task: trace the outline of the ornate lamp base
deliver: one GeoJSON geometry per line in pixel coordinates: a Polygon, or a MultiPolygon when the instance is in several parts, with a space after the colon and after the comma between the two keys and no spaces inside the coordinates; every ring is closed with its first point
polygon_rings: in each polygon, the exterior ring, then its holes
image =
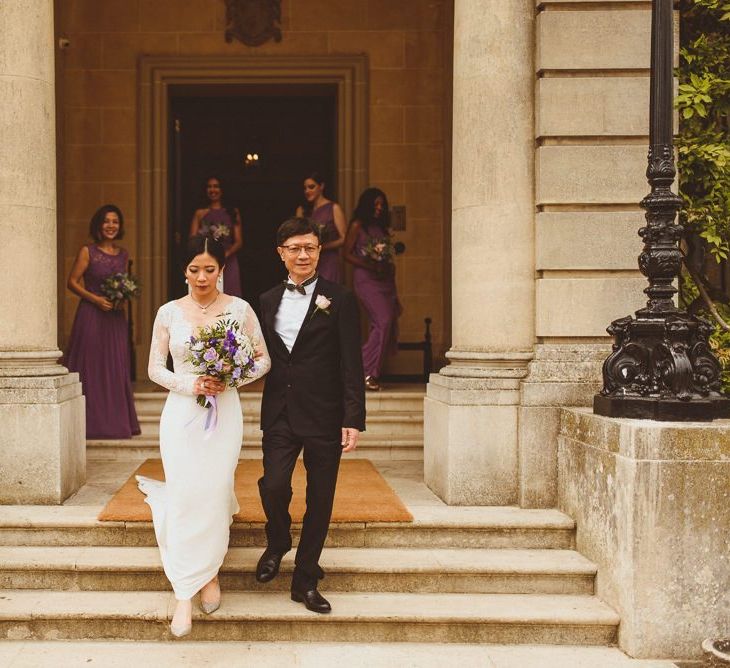
{"type": "Polygon", "coordinates": [[[715,419],[730,418],[730,399],[722,397],[713,399],[694,400],[690,402],[673,399],[663,399],[647,397],[607,397],[599,394],[594,397],[593,409],[596,414],[609,417],[643,419],[648,419],[662,421],[711,421],[715,419]]]}
{"type": "Polygon", "coordinates": [[[709,421],[719,418],[730,418],[730,399],[720,392],[720,367],[707,342],[711,329],[708,323],[678,310],[659,317],[643,309],[633,318],[629,316],[613,322],[607,331],[614,336],[613,351],[603,363],[603,389],[594,399],[594,413],[604,416],[669,421],[709,421]]]}

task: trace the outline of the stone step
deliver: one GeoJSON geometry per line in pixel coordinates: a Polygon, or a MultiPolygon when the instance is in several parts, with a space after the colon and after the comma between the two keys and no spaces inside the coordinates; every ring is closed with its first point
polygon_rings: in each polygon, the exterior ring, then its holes
{"type": "MultiPolygon", "coordinates": [[[[4,641],[0,646],[0,665],[10,668],[73,668],[84,666],[101,666],[105,668],[128,668],[132,666],[164,668],[211,666],[235,668],[239,666],[326,668],[343,665],[343,646],[339,643],[284,643],[231,641],[224,643],[214,643],[179,640],[175,642],[134,642],[96,640],[92,641],[4,641]]],[[[396,666],[427,668],[443,668],[450,665],[474,668],[677,668],[673,662],[667,661],[631,659],[615,647],[577,646],[463,644],[386,642],[382,643],[351,643],[346,646],[346,668],[389,668],[396,666]]]]}
{"type": "MultiPolygon", "coordinates": [[[[403,438],[386,435],[374,436],[365,431],[361,436],[358,448],[355,452],[348,454],[348,458],[365,458],[373,460],[400,460],[423,461],[423,437],[411,438],[403,438]]],[[[129,439],[119,439],[87,440],[87,458],[94,460],[137,461],[159,457],[159,439],[156,435],[146,436],[139,435],[129,439]]],[[[261,458],[261,431],[252,436],[244,435],[240,458],[261,458]]]]}
{"type": "MultiPolygon", "coordinates": [[[[369,414],[392,412],[409,412],[423,415],[424,386],[414,386],[406,390],[385,390],[378,393],[366,393],[366,409],[369,414]]],[[[167,392],[135,392],[135,404],[139,415],[155,415],[159,416],[167,396],[167,392]]],[[[240,393],[241,404],[244,415],[260,415],[262,392],[245,391],[240,393]]]]}
{"type": "MultiPolygon", "coordinates": [[[[291,601],[286,592],[226,592],[219,610],[211,616],[204,616],[195,605],[193,631],[189,640],[250,640],[329,642],[395,642],[534,643],[584,645],[610,645],[616,642],[619,618],[613,610],[593,596],[566,595],[361,593],[327,593],[334,610],[330,615],[318,615],[291,601]]],[[[175,597],[169,592],[111,592],[24,590],[4,590],[0,599],[0,638],[17,640],[21,638],[162,640],[171,639],[168,625],[175,607],[175,597]]]]}
{"type": "MultiPolygon", "coordinates": [[[[372,413],[368,415],[365,432],[370,439],[394,437],[400,438],[423,439],[423,415],[411,412],[401,411],[392,411],[385,413],[372,413]]],[[[139,414],[138,417],[142,436],[159,436],[160,414],[139,414]]],[[[244,431],[244,441],[262,438],[259,426],[259,417],[250,413],[244,413],[243,423],[244,431]]]]}
{"type": "MultiPolygon", "coordinates": [[[[532,550],[335,548],[325,550],[320,561],[327,574],[323,587],[328,591],[359,592],[461,593],[560,594],[592,594],[596,566],[573,550],[532,550]]],[[[157,547],[0,547],[0,589],[26,589],[110,591],[169,590],[169,584],[164,574],[157,547]]],[[[224,591],[285,591],[290,585],[294,558],[293,551],[286,555],[281,568],[282,575],[267,585],[259,585],[254,578],[256,564],[262,552],[261,548],[230,548],[221,571],[221,584],[224,591]]]]}
{"type": "MultiPolygon", "coordinates": [[[[574,549],[574,524],[573,519],[554,509],[523,509],[512,507],[475,507],[415,506],[409,508],[415,521],[407,523],[364,523],[332,524],[328,536],[327,547],[424,548],[574,549]]],[[[141,522],[98,522],[101,506],[5,506],[0,513],[0,546],[64,546],[87,545],[110,546],[156,546],[153,524],[141,522]]],[[[231,547],[261,547],[266,545],[263,523],[234,523],[231,527],[231,547]]],[[[298,538],[300,525],[295,524],[292,528],[294,543],[298,538]]]]}

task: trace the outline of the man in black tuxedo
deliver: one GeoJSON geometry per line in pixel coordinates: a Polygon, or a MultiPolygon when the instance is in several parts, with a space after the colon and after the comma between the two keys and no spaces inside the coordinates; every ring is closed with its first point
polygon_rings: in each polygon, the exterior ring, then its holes
{"type": "Polygon", "coordinates": [[[267,548],[257,564],[256,577],[259,582],[268,582],[277,575],[282,557],[291,547],[289,504],[292,496],[291,479],[297,457],[302,450],[307,476],[306,507],[291,586],[291,598],[315,612],[325,613],[331,610],[330,604],[317,590],[318,580],[325,576],[318,562],[328,532],[341,453],[356,450],[360,431],[365,430],[365,400],[358,304],[353,294],[344,287],[317,276],[316,270],[321,244],[319,226],[308,218],[292,218],[281,225],[277,233],[278,252],[289,273],[287,281],[260,295],[262,330],[273,362],[263,392],[261,419],[264,473],[259,482],[259,490],[266,517],[267,548]]]}

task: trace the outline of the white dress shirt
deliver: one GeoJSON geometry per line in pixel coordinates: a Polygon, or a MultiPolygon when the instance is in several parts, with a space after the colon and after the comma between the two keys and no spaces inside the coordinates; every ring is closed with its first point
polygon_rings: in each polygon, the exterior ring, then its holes
{"type": "MultiPolygon", "coordinates": [[[[284,289],[281,301],[275,319],[275,330],[287,348],[291,352],[299,332],[302,326],[311,302],[312,296],[316,286],[317,280],[304,287],[304,295],[295,290],[284,289]]],[[[288,283],[295,285],[289,278],[288,283]]]]}

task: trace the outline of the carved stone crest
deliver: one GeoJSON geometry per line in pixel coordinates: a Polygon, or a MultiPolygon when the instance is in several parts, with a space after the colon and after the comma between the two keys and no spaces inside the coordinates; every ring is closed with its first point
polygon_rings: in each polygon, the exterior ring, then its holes
{"type": "Polygon", "coordinates": [[[282,36],[280,27],[281,17],[281,0],[225,0],[226,8],[226,22],[225,41],[231,43],[234,38],[249,46],[259,46],[272,39],[277,42],[281,42],[282,36]]]}

